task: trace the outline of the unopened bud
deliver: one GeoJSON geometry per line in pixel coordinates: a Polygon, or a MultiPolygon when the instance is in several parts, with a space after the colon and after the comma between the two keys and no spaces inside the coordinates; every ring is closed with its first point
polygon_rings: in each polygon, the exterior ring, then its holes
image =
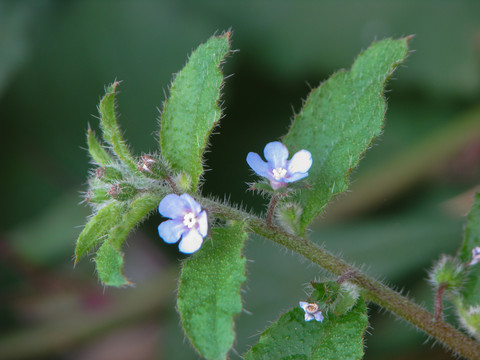
{"type": "Polygon", "coordinates": [[[430,280],[433,285],[437,288],[441,285],[445,286],[445,290],[454,291],[459,290],[464,283],[466,274],[464,265],[456,259],[449,256],[444,255],[434,266],[430,274],[430,280]]]}
{"type": "Polygon", "coordinates": [[[113,167],[109,166],[105,167],[99,168],[97,168],[95,172],[95,174],[96,178],[100,179],[105,182],[109,183],[116,182],[123,179],[123,176],[121,171],[113,167]]]}
{"type": "Polygon", "coordinates": [[[150,156],[148,155],[145,155],[141,156],[139,163],[138,161],[138,167],[137,165],[138,170],[142,172],[153,173],[152,168],[154,165],[156,161],[150,156]]]}
{"type": "Polygon", "coordinates": [[[138,191],[134,186],[128,183],[120,183],[118,184],[113,184],[108,193],[111,197],[120,201],[124,201],[132,199],[137,193],[138,191]]]}

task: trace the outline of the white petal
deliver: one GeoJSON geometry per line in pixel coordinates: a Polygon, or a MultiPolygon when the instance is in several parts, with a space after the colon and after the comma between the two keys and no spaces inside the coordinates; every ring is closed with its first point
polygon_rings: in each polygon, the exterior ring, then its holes
{"type": "Polygon", "coordinates": [[[289,154],[286,146],[280,142],[269,142],[265,147],[264,152],[265,158],[269,163],[272,169],[279,168],[285,168],[287,159],[289,154]]]}
{"type": "Polygon", "coordinates": [[[205,237],[208,233],[208,217],[206,211],[202,211],[199,216],[198,221],[199,226],[198,230],[202,237],[205,237]]]}
{"type": "Polygon", "coordinates": [[[288,170],[289,174],[293,174],[298,172],[301,173],[306,173],[310,168],[312,164],[312,157],[310,152],[306,150],[300,150],[295,154],[289,162],[287,171],[288,170]]]}
{"type": "Polygon", "coordinates": [[[179,244],[179,250],[184,253],[189,254],[193,253],[198,250],[201,246],[203,242],[203,238],[200,233],[195,229],[191,229],[187,234],[182,237],[182,239],[179,244]]]}

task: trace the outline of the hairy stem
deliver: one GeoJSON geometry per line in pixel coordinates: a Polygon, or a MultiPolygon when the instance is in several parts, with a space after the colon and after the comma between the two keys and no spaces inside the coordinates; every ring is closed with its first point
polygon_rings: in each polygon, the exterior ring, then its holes
{"type": "Polygon", "coordinates": [[[443,318],[443,298],[444,292],[447,286],[447,284],[443,283],[441,283],[437,289],[436,291],[435,300],[435,321],[438,322],[442,320],[443,318]]]}
{"type": "Polygon", "coordinates": [[[271,199],[269,204],[267,213],[266,218],[266,222],[269,227],[274,227],[273,221],[274,211],[275,213],[275,208],[278,202],[278,198],[279,199],[277,194],[274,194],[271,199]]]}
{"type": "Polygon", "coordinates": [[[355,282],[364,289],[364,297],[368,300],[376,303],[414,325],[449,348],[456,354],[472,360],[480,360],[480,345],[469,337],[442,320],[437,321],[431,313],[394,290],[380,282],[370,277],[306,238],[303,238],[286,233],[283,229],[275,226],[269,226],[264,219],[257,217],[243,211],[216,202],[208,199],[201,199],[204,206],[209,209],[210,213],[220,218],[245,221],[251,232],[271,240],[299,254],[337,276],[348,274],[349,280],[355,282]]]}

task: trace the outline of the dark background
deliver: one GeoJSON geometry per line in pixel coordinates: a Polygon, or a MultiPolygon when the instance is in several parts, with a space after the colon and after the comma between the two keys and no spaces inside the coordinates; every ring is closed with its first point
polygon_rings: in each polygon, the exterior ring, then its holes
{"type": "MultiPolygon", "coordinates": [[[[89,163],[85,145],[87,124],[98,130],[96,106],[108,83],[123,80],[117,100],[121,126],[136,155],[157,150],[158,115],[173,73],[181,69],[191,51],[215,33],[233,29],[233,48],[240,50],[229,57],[223,71],[228,77],[223,96],[225,115],[211,142],[203,191],[262,211],[263,200],[246,191],[246,182],[253,180],[244,158],[249,151],[261,152],[265,144],[282,136],[310,90],[340,68],[348,68],[358,53],[376,39],[414,34],[411,55],[389,84],[386,130],[352,176],[352,191],[340,197],[312,227],[311,238],[371,273],[431,309],[433,295],[426,280],[427,270],[442,253],[454,254],[462,238],[462,229],[480,174],[480,3],[473,1],[402,1],[322,1],[201,2],[187,1],[0,1],[0,199],[0,358],[43,359],[198,359],[183,336],[173,305],[180,256],[175,246],[167,246],[155,232],[161,216],[155,215],[127,240],[125,273],[137,286],[129,289],[104,289],[98,282],[92,262],[85,258],[73,269],[72,257],[75,241],[90,210],[80,204],[80,192],[85,190],[89,163]]],[[[243,295],[246,312],[238,316],[236,350],[241,354],[258,339],[259,331],[305,297],[305,286],[310,280],[327,278],[328,274],[263,239],[251,238],[246,247],[248,281],[243,295]]],[[[371,305],[371,327],[366,338],[366,359],[450,359],[449,355],[418,331],[371,305]]],[[[455,322],[455,314],[447,313],[447,320],[455,322]]]]}

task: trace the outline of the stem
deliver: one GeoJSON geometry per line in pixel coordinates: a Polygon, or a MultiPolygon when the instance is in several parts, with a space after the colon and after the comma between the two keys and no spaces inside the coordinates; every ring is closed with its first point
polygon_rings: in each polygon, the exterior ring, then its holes
{"type": "Polygon", "coordinates": [[[443,298],[444,292],[447,286],[447,284],[443,283],[441,283],[438,288],[436,292],[435,301],[435,321],[437,322],[442,321],[443,317],[443,298]]]}
{"type": "Polygon", "coordinates": [[[209,209],[210,213],[220,218],[244,221],[252,232],[263,237],[271,240],[297,253],[334,274],[340,276],[350,273],[352,274],[351,281],[355,282],[364,289],[363,297],[367,300],[376,303],[414,325],[449,348],[456,354],[471,360],[480,360],[480,345],[469,337],[442,320],[436,321],[433,314],[423,308],[382,283],[368,276],[359,270],[351,266],[341,259],[336,257],[308,239],[289,234],[279,227],[266,225],[265,220],[242,211],[204,198],[202,202],[209,209]]]}
{"type": "Polygon", "coordinates": [[[271,199],[269,205],[266,217],[266,222],[268,226],[272,228],[274,227],[273,220],[274,213],[276,205],[277,205],[278,201],[279,198],[277,194],[274,194],[271,199]]]}

